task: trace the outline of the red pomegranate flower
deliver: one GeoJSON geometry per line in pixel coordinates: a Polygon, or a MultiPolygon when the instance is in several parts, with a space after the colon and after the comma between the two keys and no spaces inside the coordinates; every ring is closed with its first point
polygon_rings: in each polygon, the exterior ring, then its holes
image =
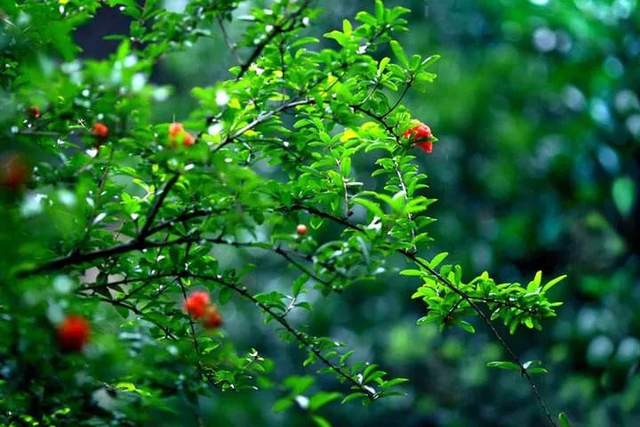
{"type": "Polygon", "coordinates": [[[423,123],[417,121],[417,124],[404,132],[403,136],[408,139],[412,140],[412,142],[426,153],[431,153],[433,149],[433,135],[430,127],[423,123]]]}
{"type": "Polygon", "coordinates": [[[207,308],[203,318],[202,317],[202,322],[203,326],[207,329],[216,329],[220,327],[223,323],[222,317],[220,313],[216,307],[212,305],[207,308]]]}
{"type": "Polygon", "coordinates": [[[39,107],[35,105],[31,106],[30,106],[27,111],[30,117],[34,119],[38,119],[41,115],[41,111],[39,107]]]}
{"type": "Polygon", "coordinates": [[[303,236],[307,234],[308,232],[308,227],[304,224],[298,224],[296,228],[296,232],[299,236],[303,236]]]}
{"type": "Polygon", "coordinates": [[[108,137],[109,133],[109,129],[105,124],[100,122],[96,122],[93,126],[91,131],[94,136],[101,139],[105,139],[108,137]]]}
{"type": "Polygon", "coordinates": [[[205,313],[210,303],[210,298],[208,293],[204,291],[194,291],[187,297],[184,303],[184,308],[186,312],[194,318],[200,318],[205,315],[205,313]]]}
{"type": "Polygon", "coordinates": [[[0,159],[0,185],[14,191],[23,186],[28,179],[30,174],[30,169],[23,158],[20,154],[10,154],[5,157],[0,159]]]}
{"type": "Polygon", "coordinates": [[[182,123],[177,122],[173,122],[169,127],[169,133],[170,137],[176,137],[183,132],[184,132],[184,128],[182,124],[182,123]]]}
{"type": "Polygon", "coordinates": [[[195,144],[195,138],[191,133],[187,132],[186,131],[183,137],[183,145],[186,147],[188,147],[195,144]]]}
{"type": "Polygon", "coordinates": [[[170,124],[168,133],[169,135],[169,142],[172,147],[176,147],[178,144],[178,142],[181,142],[183,146],[188,147],[194,145],[197,139],[190,133],[185,130],[183,124],[178,122],[174,122],[170,124]]]}
{"type": "Polygon", "coordinates": [[[88,342],[91,328],[88,322],[83,316],[71,315],[62,320],[64,321],[58,325],[57,332],[58,342],[63,351],[74,352],[80,352],[88,342]]]}

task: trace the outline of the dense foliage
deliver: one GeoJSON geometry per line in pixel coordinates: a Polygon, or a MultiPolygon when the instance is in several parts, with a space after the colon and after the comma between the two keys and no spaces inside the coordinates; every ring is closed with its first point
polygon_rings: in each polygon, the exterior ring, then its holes
{"type": "MultiPolygon", "coordinates": [[[[508,331],[527,341],[559,305],[546,294],[561,278],[543,281],[537,264],[561,274],[569,251],[562,244],[571,218],[563,215],[610,203],[602,212],[586,217],[584,225],[624,236],[635,229],[635,163],[621,161],[633,147],[633,88],[607,80],[634,42],[610,31],[617,21],[594,13],[588,35],[570,6],[529,5],[508,9],[496,2],[460,3],[459,26],[439,17],[448,12],[446,4],[431,6],[428,26],[405,34],[409,9],[362,2],[366,11],[342,22],[340,31],[328,29],[311,1],[256,2],[255,9],[235,1],[190,1],[183,10],[166,9],[161,1],[27,1],[1,3],[3,173],[1,334],[3,422],[85,425],[159,423],[286,423],[269,410],[286,411],[288,424],[363,423],[409,410],[408,422],[419,423],[423,415],[439,426],[481,420],[509,425],[558,420],[555,413],[573,398],[554,396],[548,409],[533,381],[546,372],[547,353],[561,363],[586,339],[559,330],[554,346],[522,359],[510,347],[508,331]],[[72,34],[108,4],[130,19],[128,35],[109,37],[118,43],[117,51],[104,60],[82,59],[72,34]],[[535,49],[564,55],[562,39],[572,30],[579,31],[584,47],[569,61],[549,61],[535,49]],[[431,247],[456,249],[451,258],[464,261],[472,271],[495,267],[498,283],[487,274],[463,274],[460,265],[443,265],[445,255],[426,256],[431,247]],[[416,148],[416,118],[428,122],[439,138],[430,155],[416,148]],[[497,412],[447,396],[456,387],[458,395],[481,391],[482,383],[495,393],[481,402],[497,412]],[[210,323],[186,302],[201,290],[210,296],[202,308],[222,317],[210,323]],[[626,130],[603,119],[608,103],[627,110],[626,130]],[[408,55],[397,39],[410,51],[444,53],[439,86],[432,87],[435,56],[408,55]],[[607,62],[602,78],[577,72],[597,60],[600,48],[607,62]],[[582,112],[592,83],[598,92],[585,114],[566,115],[556,97],[559,93],[569,109],[582,112]],[[630,146],[606,145],[591,136],[594,126],[614,142],[621,131],[630,146]],[[190,91],[193,101],[159,84],[158,73],[190,91]],[[479,23],[485,48],[467,52],[479,23]],[[561,192],[573,183],[562,171],[575,167],[575,198],[561,192]],[[594,180],[592,153],[610,178],[594,180]],[[559,193],[532,192],[532,188],[547,188],[547,176],[559,193]],[[435,184],[427,189],[423,170],[433,171],[435,184]],[[509,378],[502,395],[490,383],[509,378]],[[495,216],[500,224],[487,232],[486,220],[495,216]],[[84,326],[71,316],[81,316],[91,327],[87,338],[84,326]],[[501,404],[513,389],[518,403],[501,404]],[[580,76],[570,87],[562,73],[580,76]],[[446,326],[459,327],[443,336],[435,332],[446,326]],[[287,346],[268,338],[272,328],[287,346]],[[597,37],[599,28],[611,38],[608,44],[597,37]],[[418,99],[412,114],[403,102],[418,99]],[[490,367],[516,370],[509,377],[490,367]],[[540,73],[556,76],[557,82],[540,79],[540,73]],[[479,339],[459,338],[479,330],[479,339]],[[533,161],[527,150],[542,150],[533,161]],[[370,403],[363,412],[355,400],[370,403]],[[529,16],[548,20],[548,28],[529,16]],[[467,200],[474,191],[485,197],[467,200]],[[411,293],[422,305],[411,305],[411,293]]],[[[596,257],[607,264],[582,278],[582,264],[570,272],[590,298],[604,297],[609,279],[621,283],[636,270],[634,257],[618,272],[607,256],[627,256],[618,239],[609,235],[608,253],[582,254],[587,265],[596,257]]],[[[607,336],[600,334],[587,355],[610,379],[629,370],[637,355],[612,369],[595,359],[607,336]]],[[[609,304],[624,303],[625,286],[618,285],[609,304]]],[[[579,376],[586,391],[592,375],[579,376]]]]}

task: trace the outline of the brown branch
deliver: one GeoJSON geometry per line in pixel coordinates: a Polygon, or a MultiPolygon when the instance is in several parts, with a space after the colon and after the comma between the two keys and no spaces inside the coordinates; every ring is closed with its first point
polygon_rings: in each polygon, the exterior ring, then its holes
{"type": "Polygon", "coordinates": [[[303,273],[307,275],[330,290],[337,292],[341,292],[342,290],[333,286],[331,283],[323,279],[292,258],[287,250],[280,247],[270,248],[266,243],[258,242],[237,242],[226,240],[222,238],[206,238],[202,240],[215,244],[233,246],[239,248],[253,248],[271,251],[283,258],[303,273]]]}
{"type": "Polygon", "coordinates": [[[223,35],[224,41],[227,47],[234,56],[238,64],[242,62],[237,52],[237,48],[236,44],[232,42],[230,37],[225,27],[222,19],[219,14],[216,18],[219,27],[223,35]]]}
{"type": "Polygon", "coordinates": [[[218,151],[248,131],[263,123],[271,118],[275,115],[287,110],[298,106],[312,104],[316,101],[312,99],[303,99],[289,102],[281,105],[275,109],[259,116],[251,122],[240,129],[236,132],[226,137],[224,141],[214,149],[211,151],[214,153],[218,151]]]}
{"type": "Polygon", "coordinates": [[[410,79],[409,80],[406,84],[402,92],[396,101],[381,117],[381,119],[384,119],[397,108],[402,101],[413,84],[415,79],[415,75],[412,74],[410,79]]]}
{"type": "Polygon", "coordinates": [[[164,201],[172,188],[177,182],[180,177],[180,173],[178,172],[173,175],[167,182],[159,194],[157,194],[153,204],[150,210],[144,225],[138,235],[137,240],[143,240],[150,234],[149,231],[150,230],[154,220],[163,204],[164,201]]]}
{"type": "Polygon", "coordinates": [[[534,395],[540,407],[544,413],[550,425],[555,427],[556,424],[546,403],[538,390],[536,385],[524,366],[509,344],[505,340],[495,327],[489,318],[479,306],[474,302],[470,296],[461,290],[447,279],[426,263],[417,257],[416,255],[405,250],[401,249],[397,251],[427,271],[439,281],[462,298],[473,308],[509,356],[520,368],[522,376],[527,380],[534,395]]]}
{"type": "MultiPolygon", "coordinates": [[[[398,249],[397,252],[401,254],[419,266],[423,268],[444,285],[467,302],[478,315],[499,343],[507,353],[513,362],[520,367],[522,376],[526,379],[535,397],[549,424],[555,427],[556,425],[546,402],[540,393],[536,385],[517,355],[495,327],[489,318],[479,306],[473,301],[472,297],[460,289],[427,264],[421,260],[413,253],[403,249],[398,249]]],[[[362,227],[347,220],[311,207],[300,205],[294,205],[291,209],[303,209],[310,213],[333,221],[355,230],[360,231],[365,231],[362,227]]]]}
{"type": "Polygon", "coordinates": [[[400,140],[399,136],[395,133],[394,129],[387,123],[384,117],[375,113],[371,111],[367,110],[360,105],[356,104],[350,105],[354,110],[362,113],[372,118],[382,125],[387,132],[392,135],[398,144],[400,146],[400,140]]]}
{"type": "Polygon", "coordinates": [[[296,20],[307,8],[311,0],[305,0],[301,6],[292,14],[285,18],[283,23],[274,25],[273,29],[267,34],[255,48],[247,60],[240,66],[240,70],[236,78],[239,79],[248,71],[252,64],[256,61],[268,44],[272,42],[278,35],[286,33],[294,29],[296,24],[296,20]]]}
{"type": "Polygon", "coordinates": [[[129,242],[108,248],[97,250],[92,252],[73,254],[48,261],[35,268],[18,272],[18,277],[25,277],[37,274],[58,270],[73,265],[85,263],[99,259],[108,258],[137,250],[164,247],[196,241],[197,237],[183,237],[165,242],[155,242],[151,241],[134,239],[129,242]]]}
{"type": "Polygon", "coordinates": [[[261,302],[244,287],[224,280],[219,276],[212,276],[189,273],[185,273],[186,276],[202,280],[213,281],[234,291],[245,298],[249,300],[274,319],[307,349],[317,357],[325,365],[347,381],[352,384],[352,387],[367,395],[370,400],[374,400],[378,398],[378,394],[369,387],[363,384],[344,370],[343,368],[335,364],[325,357],[312,341],[303,333],[297,330],[289,324],[285,317],[278,314],[269,306],[261,302]]]}

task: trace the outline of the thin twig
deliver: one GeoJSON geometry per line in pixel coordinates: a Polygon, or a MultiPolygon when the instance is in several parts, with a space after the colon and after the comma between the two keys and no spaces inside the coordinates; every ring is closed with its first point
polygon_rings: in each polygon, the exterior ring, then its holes
{"type": "MultiPolygon", "coordinates": [[[[550,411],[548,405],[540,393],[536,385],[517,355],[495,327],[489,318],[479,306],[475,303],[471,297],[437,272],[437,271],[421,260],[412,252],[402,249],[396,251],[426,270],[445,286],[465,300],[469,304],[482,320],[490,331],[512,360],[515,363],[520,367],[522,376],[526,379],[535,397],[549,424],[555,427],[556,424],[550,411]]],[[[354,224],[347,220],[311,207],[300,205],[294,205],[291,209],[302,209],[308,212],[344,225],[348,228],[363,232],[364,230],[361,226],[354,224]]]]}
{"type": "Polygon", "coordinates": [[[224,25],[225,24],[219,14],[216,18],[219,27],[223,35],[223,38],[227,47],[234,56],[238,64],[243,63],[239,55],[238,56],[237,48],[236,44],[232,42],[230,37],[224,25]]]}
{"type": "Polygon", "coordinates": [[[224,141],[214,149],[211,151],[214,153],[218,151],[248,131],[263,123],[271,118],[275,115],[292,108],[303,105],[307,105],[315,103],[315,99],[304,99],[300,100],[295,100],[280,106],[264,114],[259,115],[257,118],[234,133],[226,137],[224,141]]]}
{"type": "Polygon", "coordinates": [[[272,42],[278,35],[286,33],[294,29],[297,19],[307,8],[311,0],[305,0],[301,6],[293,13],[284,19],[284,22],[280,24],[274,25],[272,30],[261,40],[252,52],[248,59],[241,65],[240,70],[236,78],[239,79],[248,71],[252,64],[256,61],[268,44],[272,42]]]}
{"type": "Polygon", "coordinates": [[[155,218],[169,193],[172,188],[177,182],[180,177],[180,173],[176,172],[167,182],[159,194],[157,194],[153,204],[150,210],[146,220],[143,227],[138,235],[137,240],[144,240],[148,235],[155,218]]]}
{"type": "Polygon", "coordinates": [[[303,333],[297,330],[289,324],[285,317],[280,315],[267,305],[261,302],[243,286],[228,282],[217,276],[213,276],[190,273],[186,273],[187,277],[192,277],[201,280],[206,280],[218,283],[234,291],[252,302],[279,323],[283,327],[306,348],[328,367],[339,375],[361,392],[367,395],[369,399],[373,400],[377,399],[378,395],[371,387],[366,386],[348,373],[341,367],[335,364],[325,357],[312,341],[303,333]]]}

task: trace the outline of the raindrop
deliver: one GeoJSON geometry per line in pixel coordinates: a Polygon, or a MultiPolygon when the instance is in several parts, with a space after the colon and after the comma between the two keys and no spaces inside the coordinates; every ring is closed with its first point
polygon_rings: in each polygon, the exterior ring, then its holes
{"type": "Polygon", "coordinates": [[[557,40],[557,36],[553,31],[546,27],[540,27],[534,32],[533,39],[534,44],[537,49],[543,52],[548,52],[553,50],[556,46],[557,40]]]}
{"type": "Polygon", "coordinates": [[[58,191],[58,198],[61,203],[69,207],[70,207],[74,206],[76,202],[76,198],[75,194],[70,191],[65,189],[62,189],[58,191]]]}
{"type": "Polygon", "coordinates": [[[222,90],[218,90],[216,93],[216,97],[215,101],[218,106],[223,106],[227,104],[230,100],[230,98],[226,91],[222,90]]]}
{"type": "Polygon", "coordinates": [[[598,159],[601,164],[608,172],[612,173],[616,173],[619,169],[619,160],[617,155],[615,151],[608,146],[604,145],[601,145],[598,150],[598,159]]]}
{"type": "Polygon", "coordinates": [[[207,131],[209,135],[216,135],[221,133],[223,129],[223,124],[221,123],[216,123],[209,126],[207,131]]]}

